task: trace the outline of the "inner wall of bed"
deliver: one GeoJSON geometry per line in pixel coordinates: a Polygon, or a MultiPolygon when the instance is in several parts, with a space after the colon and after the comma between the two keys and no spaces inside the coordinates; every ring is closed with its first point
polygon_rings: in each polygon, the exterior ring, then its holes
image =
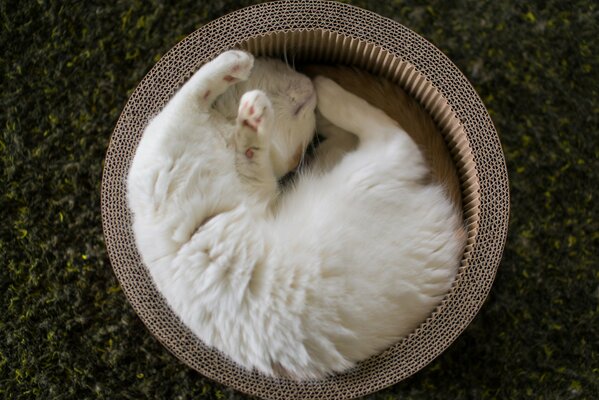
{"type": "Polygon", "coordinates": [[[480,197],[479,184],[471,148],[462,124],[447,101],[425,76],[416,70],[413,65],[400,59],[382,48],[361,40],[329,31],[316,29],[307,31],[274,32],[251,38],[241,43],[237,46],[257,56],[277,57],[284,60],[291,65],[295,63],[317,63],[353,66],[385,78],[397,84],[418,101],[431,116],[443,137],[456,168],[459,177],[463,216],[468,238],[461,264],[462,269],[467,266],[478,230],[480,197]]]}

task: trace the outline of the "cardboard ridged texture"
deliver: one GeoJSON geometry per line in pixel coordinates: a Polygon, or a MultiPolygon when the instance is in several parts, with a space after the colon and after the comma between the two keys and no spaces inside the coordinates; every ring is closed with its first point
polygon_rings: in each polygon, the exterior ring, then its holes
{"type": "Polygon", "coordinates": [[[396,22],[365,10],[340,3],[316,0],[301,1],[280,1],[252,6],[224,16],[195,31],[166,54],[139,84],[123,110],[112,136],[106,157],[102,185],[102,217],[105,240],[113,269],[130,303],[152,334],[181,361],[205,376],[243,392],[264,398],[279,399],[342,399],[358,397],[397,383],[423,368],[449,346],[473,319],[488,295],[501,259],[507,233],[509,210],[509,195],[507,171],[498,136],[482,102],[468,81],[448,58],[423,38],[396,22]],[[136,249],[126,197],[126,177],[137,145],[148,120],[164,106],[180,86],[203,64],[221,52],[233,48],[243,48],[257,55],[268,55],[302,62],[352,65],[388,79],[400,85],[430,113],[444,139],[459,176],[462,208],[468,241],[457,276],[450,292],[431,316],[406,338],[382,353],[361,363],[351,371],[324,380],[303,382],[270,378],[238,367],[217,351],[206,346],[181,323],[155,287],[136,249]]]}

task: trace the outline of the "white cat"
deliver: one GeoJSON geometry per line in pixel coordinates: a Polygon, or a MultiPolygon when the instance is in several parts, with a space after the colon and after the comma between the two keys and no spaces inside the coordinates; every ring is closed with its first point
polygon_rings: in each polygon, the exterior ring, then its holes
{"type": "Polygon", "coordinates": [[[137,247],[158,288],[177,315],[205,343],[222,351],[242,366],[271,375],[282,375],[297,379],[319,378],[348,369],[391,345],[415,329],[431,313],[451,286],[464,246],[464,234],[459,215],[439,186],[426,182],[429,171],[417,146],[389,116],[323,77],[311,81],[279,61],[256,59],[242,51],[227,51],[199,69],[145,129],[128,176],[128,195],[137,247]],[[318,150],[327,161],[301,173],[291,189],[281,195],[276,179],[293,169],[314,132],[316,96],[319,111],[332,124],[359,137],[357,148],[331,162],[324,152],[334,151],[334,142],[345,142],[339,129],[322,126],[330,144],[318,150]]]}

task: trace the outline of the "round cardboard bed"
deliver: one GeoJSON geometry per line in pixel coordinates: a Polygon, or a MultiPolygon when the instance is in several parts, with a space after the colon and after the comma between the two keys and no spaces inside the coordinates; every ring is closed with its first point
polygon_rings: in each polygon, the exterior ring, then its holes
{"type": "Polygon", "coordinates": [[[289,399],[315,398],[337,399],[358,397],[396,383],[423,368],[450,345],[472,320],[488,295],[500,261],[507,233],[509,206],[508,181],[504,159],[496,131],[482,102],[470,84],[449,59],[424,39],[396,22],[356,7],[328,1],[309,0],[300,2],[286,1],[265,3],[240,10],[213,21],[190,35],[165,55],[141,82],[129,100],[115,128],[106,157],[102,186],[102,216],[105,239],[113,269],[130,303],[152,334],[179,359],[205,376],[243,392],[264,398],[289,399]],[[456,188],[461,204],[468,240],[459,271],[451,290],[433,314],[412,334],[384,352],[361,363],[352,371],[323,380],[301,382],[269,378],[240,368],[219,352],[206,346],[187,329],[170,309],[154,285],[136,249],[126,197],[126,176],[138,142],[149,119],[163,107],[181,85],[203,64],[223,51],[232,48],[241,48],[258,55],[278,57],[299,62],[350,65],[397,83],[427,111],[436,125],[457,173],[456,188]]]}

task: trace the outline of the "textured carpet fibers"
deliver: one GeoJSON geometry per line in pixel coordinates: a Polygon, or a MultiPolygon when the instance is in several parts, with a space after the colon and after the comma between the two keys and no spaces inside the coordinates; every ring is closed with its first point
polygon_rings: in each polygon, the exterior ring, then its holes
{"type": "MultiPolygon", "coordinates": [[[[245,396],[198,375],[179,362],[148,333],[127,302],[110,267],[102,237],[100,207],[102,161],[116,120],[132,90],[154,63],[180,39],[211,20],[255,1],[182,1],[170,6],[158,1],[81,2],[61,1],[0,1],[0,66],[1,72],[0,117],[0,398],[124,398],[239,399],[245,396]]],[[[474,322],[444,354],[415,376],[367,398],[376,399],[482,399],[495,398],[584,399],[599,398],[599,234],[597,198],[599,194],[599,91],[598,4],[592,1],[538,1],[524,5],[514,2],[449,1],[371,1],[350,1],[399,22],[427,38],[452,59],[473,84],[489,110],[500,135],[508,165],[512,198],[512,211],[507,248],[491,296],[474,322]]]]}

